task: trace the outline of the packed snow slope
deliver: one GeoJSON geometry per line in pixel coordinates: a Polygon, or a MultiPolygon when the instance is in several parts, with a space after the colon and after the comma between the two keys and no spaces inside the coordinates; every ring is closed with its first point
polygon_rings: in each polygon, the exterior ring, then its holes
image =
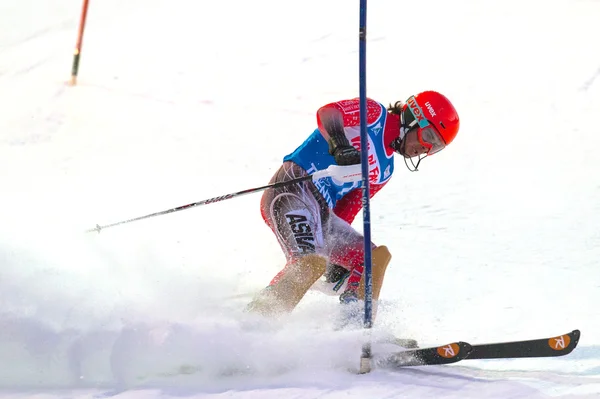
{"type": "MultiPolygon", "coordinates": [[[[383,290],[374,339],[392,335],[417,338],[423,346],[461,340],[478,343],[561,335],[578,327],[583,332],[579,348],[563,358],[464,362],[454,365],[356,374],[363,331],[334,331],[338,299],[312,290],[292,315],[273,323],[244,313],[245,303],[283,267],[284,257],[258,212],[259,193],[90,233],[84,230],[265,184],[283,160],[315,127],[315,110],[324,103],[358,96],[358,2],[335,0],[276,1],[108,0],[90,3],[77,87],[67,86],[81,7],[81,0],[19,0],[0,5],[0,398],[283,398],[600,398],[600,269],[600,130],[597,123],[600,112],[600,2],[589,0],[473,0],[377,1],[368,3],[367,95],[387,104],[431,88],[448,95],[458,109],[462,123],[458,138],[444,151],[423,161],[419,173],[408,172],[399,158],[395,176],[371,204],[373,241],[389,246],[393,256],[383,290]]],[[[375,351],[388,352],[390,346],[375,344],[375,351]]],[[[362,230],[360,215],[354,225],[362,230]]]]}

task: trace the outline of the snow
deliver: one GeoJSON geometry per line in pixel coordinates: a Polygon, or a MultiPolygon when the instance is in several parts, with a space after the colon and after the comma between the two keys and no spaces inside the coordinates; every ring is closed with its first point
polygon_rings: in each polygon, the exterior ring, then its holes
{"type": "Polygon", "coordinates": [[[370,2],[368,10],[367,95],[389,103],[426,89],[440,90],[454,101],[462,120],[460,135],[448,149],[423,162],[417,174],[405,170],[400,159],[395,177],[371,203],[373,241],[387,245],[393,254],[373,335],[375,352],[386,354],[390,347],[377,341],[391,335],[417,338],[423,346],[462,340],[477,343],[556,336],[581,328],[581,344],[571,355],[561,358],[466,361],[453,365],[356,374],[364,331],[333,331],[336,298],[312,291],[292,315],[272,323],[244,313],[244,305],[283,265],[284,257],[258,212],[259,193],[90,233],[87,229],[266,184],[284,157],[315,128],[315,110],[326,102],[358,96],[358,3],[339,0],[291,2],[268,0],[222,2],[149,0],[91,2],[77,87],[67,86],[82,2],[73,0],[25,0],[0,3],[0,398],[298,398],[600,398],[600,287],[597,263],[600,258],[600,160],[594,152],[600,141],[597,119],[600,109],[600,53],[595,50],[600,32],[600,1],[580,0],[370,2]],[[189,374],[171,376],[183,366],[189,374]]]}

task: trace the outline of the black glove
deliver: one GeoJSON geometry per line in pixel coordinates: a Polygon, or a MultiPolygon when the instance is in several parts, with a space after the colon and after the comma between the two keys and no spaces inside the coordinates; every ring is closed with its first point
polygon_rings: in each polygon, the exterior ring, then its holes
{"type": "Polygon", "coordinates": [[[329,146],[329,152],[334,158],[336,163],[341,166],[359,164],[361,163],[361,157],[360,152],[355,149],[349,142],[345,134],[343,124],[343,120],[336,118],[331,118],[331,119],[324,121],[324,126],[330,137],[328,142],[329,146]]]}
{"type": "Polygon", "coordinates": [[[326,282],[331,283],[336,283],[345,278],[351,273],[345,268],[339,265],[333,264],[329,264],[325,273],[326,282]]]}
{"type": "Polygon", "coordinates": [[[342,293],[339,297],[340,303],[345,304],[355,303],[358,302],[358,296],[356,290],[347,289],[347,290],[342,293]]]}
{"type": "Polygon", "coordinates": [[[350,145],[346,146],[339,146],[334,149],[332,153],[337,164],[341,166],[359,164],[361,163],[361,155],[353,146],[350,145]]]}

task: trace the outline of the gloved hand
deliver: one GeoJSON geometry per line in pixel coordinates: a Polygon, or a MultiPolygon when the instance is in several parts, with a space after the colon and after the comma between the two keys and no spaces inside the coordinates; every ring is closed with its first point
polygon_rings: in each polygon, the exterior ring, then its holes
{"type": "Polygon", "coordinates": [[[336,283],[343,279],[345,280],[350,273],[347,269],[339,265],[335,264],[328,264],[327,269],[324,275],[326,279],[326,282],[331,283],[336,283]]]}
{"type": "Polygon", "coordinates": [[[339,298],[341,304],[346,304],[358,302],[358,296],[356,290],[347,289],[347,290],[342,293],[339,298]]]}
{"type": "Polygon", "coordinates": [[[331,118],[324,121],[323,123],[329,135],[328,143],[329,147],[329,154],[333,156],[337,165],[344,166],[357,164],[361,164],[361,157],[360,152],[353,147],[349,142],[345,134],[343,123],[343,119],[339,118],[331,118]]]}
{"type": "Polygon", "coordinates": [[[353,146],[349,145],[337,145],[330,154],[334,157],[336,164],[342,166],[360,164],[361,162],[361,154],[353,146]]]}

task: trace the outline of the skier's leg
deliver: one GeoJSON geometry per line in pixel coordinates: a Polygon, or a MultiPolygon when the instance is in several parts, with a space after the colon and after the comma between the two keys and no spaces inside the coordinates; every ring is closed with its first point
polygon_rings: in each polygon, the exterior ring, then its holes
{"type": "MultiPolygon", "coordinates": [[[[348,271],[346,275],[345,287],[340,283],[336,284],[334,289],[338,289],[341,294],[340,301],[344,306],[341,316],[340,327],[352,324],[360,325],[362,318],[362,305],[359,301],[364,301],[364,237],[343,220],[333,215],[330,222],[331,232],[328,237],[332,249],[330,260],[333,264],[344,266],[348,271]]],[[[376,314],[377,304],[383,283],[387,267],[391,259],[391,255],[386,246],[376,246],[372,243],[372,262],[373,314],[373,320],[376,314]]],[[[329,268],[335,271],[336,268],[329,268]]]]}
{"type": "MultiPolygon", "coordinates": [[[[264,314],[272,315],[293,310],[308,290],[325,271],[327,255],[324,244],[329,216],[329,209],[322,199],[313,183],[307,181],[301,183],[275,189],[266,190],[261,201],[261,209],[263,217],[275,234],[287,258],[287,265],[249,305],[247,309],[264,314]]],[[[289,180],[306,175],[306,172],[296,165],[288,162],[284,164],[270,182],[289,180]]]]}
{"type": "MultiPolygon", "coordinates": [[[[374,302],[378,300],[383,283],[387,267],[391,259],[391,254],[386,246],[382,245],[372,250],[372,298],[374,302]]],[[[358,299],[364,299],[364,274],[358,289],[358,299]]]]}
{"type": "Polygon", "coordinates": [[[305,256],[286,266],[286,268],[279,273],[277,278],[267,287],[260,292],[247,307],[249,311],[256,312],[268,316],[273,316],[292,311],[302,299],[310,287],[321,277],[325,270],[326,266],[326,258],[315,254],[311,254],[305,256]]]}
{"type": "MultiPolygon", "coordinates": [[[[387,267],[391,259],[391,255],[387,247],[383,245],[372,249],[372,269],[372,297],[373,301],[377,301],[379,297],[382,288],[387,267]]],[[[354,298],[364,300],[365,294],[365,288],[364,265],[362,264],[354,267],[349,275],[346,289],[341,298],[344,301],[352,300],[354,298]]]]}
{"type": "MultiPolygon", "coordinates": [[[[347,289],[355,290],[359,299],[364,299],[364,237],[359,233],[349,224],[335,215],[331,215],[330,227],[331,231],[328,237],[328,244],[332,249],[330,258],[330,262],[336,265],[344,267],[352,273],[348,273],[347,289]]],[[[387,247],[383,245],[379,247],[372,243],[372,272],[373,300],[378,300],[383,283],[387,267],[391,259],[391,255],[387,247]]],[[[334,266],[331,271],[337,270],[334,266]]]]}

